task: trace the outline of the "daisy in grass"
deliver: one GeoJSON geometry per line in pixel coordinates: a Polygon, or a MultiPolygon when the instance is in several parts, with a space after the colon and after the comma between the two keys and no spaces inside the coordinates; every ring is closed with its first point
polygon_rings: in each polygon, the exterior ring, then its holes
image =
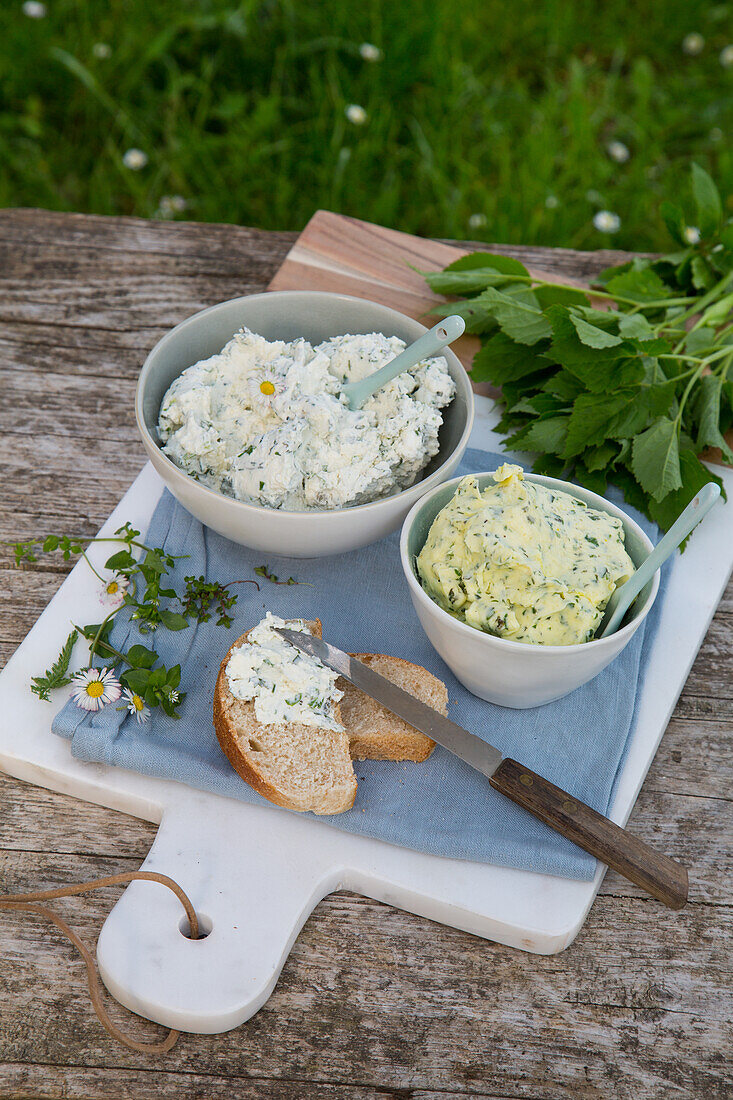
{"type": "Polygon", "coordinates": [[[138,724],[141,724],[147,721],[150,715],[150,710],[145,704],[142,698],[137,694],[128,689],[124,689],[124,695],[126,702],[128,712],[135,717],[138,724]]]}
{"type": "Polygon", "coordinates": [[[100,587],[99,594],[100,602],[111,609],[115,609],[121,607],[124,601],[125,595],[129,586],[129,579],[122,575],[115,575],[109,580],[104,582],[100,587]]]}
{"type": "Polygon", "coordinates": [[[363,125],[367,122],[368,116],[367,112],[362,106],[355,104],[350,104],[345,109],[345,115],[348,121],[357,126],[363,125]]]}
{"type": "Polygon", "coordinates": [[[113,671],[103,667],[81,670],[74,675],[73,697],[79,707],[88,711],[98,711],[108,703],[117,701],[121,694],[121,686],[113,671]]]}

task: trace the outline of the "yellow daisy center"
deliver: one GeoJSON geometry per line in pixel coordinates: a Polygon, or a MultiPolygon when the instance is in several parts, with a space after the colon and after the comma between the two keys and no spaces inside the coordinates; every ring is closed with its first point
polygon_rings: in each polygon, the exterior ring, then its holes
{"type": "Polygon", "coordinates": [[[132,703],[137,711],[141,711],[144,707],[144,703],[142,699],[139,695],[133,693],[132,698],[132,703]]]}
{"type": "Polygon", "coordinates": [[[114,580],[108,583],[106,590],[108,594],[112,595],[116,594],[119,590],[119,583],[114,580]]]}
{"type": "Polygon", "coordinates": [[[271,395],[275,393],[275,388],[272,382],[268,381],[263,381],[260,385],[260,389],[263,394],[267,395],[271,395]]]}
{"type": "Polygon", "coordinates": [[[86,693],[93,698],[98,698],[102,696],[104,692],[104,684],[99,680],[93,680],[86,685],[86,693]]]}

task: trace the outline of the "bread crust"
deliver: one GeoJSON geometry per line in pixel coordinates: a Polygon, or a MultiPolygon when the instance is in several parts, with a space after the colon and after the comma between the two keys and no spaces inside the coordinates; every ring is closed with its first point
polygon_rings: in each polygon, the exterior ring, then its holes
{"type": "MultiPolygon", "coordinates": [[[[381,760],[423,762],[429,758],[435,747],[436,742],[426,735],[404,723],[408,728],[395,734],[389,731],[378,738],[371,736],[362,737],[359,733],[348,729],[352,759],[356,760],[377,759],[381,760]]],[[[349,655],[371,666],[375,659],[386,660],[393,666],[401,666],[405,671],[429,680],[430,684],[440,696],[440,705],[431,704],[445,716],[447,712],[448,693],[444,683],[421,666],[402,658],[389,655],[369,653],[353,653],[349,655]]],[[[344,685],[342,680],[338,685],[343,691],[344,685]]],[[[403,720],[396,718],[395,721],[403,724],[403,720]]]]}
{"type": "MultiPolygon", "coordinates": [[[[248,758],[240,743],[241,734],[240,723],[233,721],[227,705],[234,700],[228,685],[226,668],[234,650],[248,641],[249,630],[232,643],[221,662],[216,682],[213,703],[213,723],[220,746],[236,773],[262,797],[281,807],[302,812],[312,807],[296,804],[295,800],[265,778],[248,758]]],[[[434,741],[398,718],[383,730],[349,728],[337,703],[335,710],[336,719],[345,726],[352,760],[379,759],[383,760],[424,762],[436,746],[434,741]]],[[[392,668],[399,667],[405,674],[402,685],[408,690],[409,678],[424,689],[410,693],[423,699],[442,713],[447,714],[447,690],[444,683],[422,667],[402,658],[380,654],[356,653],[351,655],[370,666],[376,661],[387,661],[392,668]]],[[[355,775],[351,800],[339,802],[338,807],[311,811],[316,813],[331,814],[342,812],[352,807],[356,796],[357,785],[355,775]]],[[[307,623],[315,637],[322,637],[322,625],[319,619],[307,623]]],[[[257,725],[254,702],[237,703],[246,707],[253,724],[257,725]]],[[[364,695],[352,685],[339,680],[337,686],[364,695]]],[[[379,703],[364,696],[376,708],[383,709],[379,703]]],[[[388,674],[389,668],[381,671],[388,674]]]]}
{"type": "MultiPolygon", "coordinates": [[[[231,697],[226,675],[226,668],[233,651],[247,641],[250,632],[248,631],[233,642],[220,664],[215,688],[213,706],[213,722],[219,744],[236,773],[260,795],[269,801],[284,808],[303,811],[304,807],[294,805],[293,800],[264,778],[257,769],[253,767],[240,747],[236,730],[227,713],[226,704],[227,697],[231,697]]],[[[321,638],[322,626],[319,619],[308,623],[314,635],[321,638]]],[[[354,780],[351,802],[337,811],[324,811],[327,813],[344,811],[352,807],[356,796],[356,780],[354,780]]],[[[246,705],[251,708],[254,721],[254,701],[246,705]]],[[[336,721],[341,720],[336,706],[336,721]]]]}

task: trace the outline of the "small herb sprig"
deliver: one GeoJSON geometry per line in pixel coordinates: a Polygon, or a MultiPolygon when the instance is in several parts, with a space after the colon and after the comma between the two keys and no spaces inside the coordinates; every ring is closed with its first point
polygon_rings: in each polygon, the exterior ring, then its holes
{"type": "Polygon", "coordinates": [[[136,643],[123,650],[115,648],[109,639],[115,617],[126,607],[143,635],[161,628],[178,631],[189,625],[189,620],[204,622],[216,615],[216,625],[232,626],[231,612],[237,601],[237,594],[228,590],[232,585],[242,583],[259,584],[253,579],[224,583],[208,582],[204,576],[185,578],[186,588],[181,597],[165,580],[178,558],[159,547],[150,546],[140,540],[140,532],[127,522],[111,536],[82,540],[65,535],[52,534],[43,539],[33,539],[11,543],[17,565],[36,562],[40,553],[60,552],[66,562],[75,556],[82,556],[101,583],[102,594],[108,596],[114,592],[114,604],[102,622],[74,626],[55,662],[42,676],[32,677],[31,690],[43,700],[49,700],[51,690],[73,682],[68,672],[74,646],[80,636],[89,642],[89,670],[97,659],[109,670],[114,670],[121,688],[126,688],[138,701],[137,709],[159,707],[170,716],[179,718],[178,709],[186,695],[180,690],[181,666],[165,667],[154,649],[136,643]],[[120,546],[106,561],[105,568],[112,571],[112,576],[104,579],[87,554],[90,544],[110,542],[120,546]]]}
{"type": "Polygon", "coordinates": [[[33,677],[31,681],[31,691],[43,700],[50,701],[50,690],[68,685],[71,681],[68,671],[73,649],[78,637],[78,632],[75,628],[69,635],[64,644],[58,657],[52,666],[47,670],[43,676],[33,677]]]}
{"type": "Polygon", "coordinates": [[[307,584],[308,582],[297,581],[292,576],[286,579],[280,579],[273,573],[269,571],[265,564],[254,569],[255,573],[272,583],[278,585],[289,585],[307,584]]]}
{"type": "Polygon", "coordinates": [[[710,175],[694,164],[691,179],[696,223],[690,227],[681,208],[666,202],[660,211],[679,249],[658,258],[640,258],[602,272],[590,293],[534,277],[518,260],[485,252],[469,253],[442,271],[424,276],[435,293],[465,296],[463,300],[434,308],[434,314],[461,313],[468,331],[479,335],[483,345],[474,360],[471,379],[499,386],[504,409],[498,430],[510,433],[505,446],[536,453],[535,472],[573,479],[602,494],[609,480],[617,485],[628,501],[666,530],[705,483],[719,480],[697,457],[708,447],[719,448],[725,461],[733,463],[733,452],[724,437],[733,420],[733,220],[724,220],[722,200],[710,175]]]}
{"type": "Polygon", "coordinates": [[[228,588],[233,584],[246,583],[253,584],[259,592],[259,584],[252,579],[233,581],[226,584],[215,582],[207,582],[203,575],[198,577],[185,576],[186,589],[181,601],[183,615],[192,615],[200,622],[209,621],[213,613],[217,615],[216,624],[229,628],[233,620],[229,613],[237,601],[237,595],[227,592],[228,588]]]}

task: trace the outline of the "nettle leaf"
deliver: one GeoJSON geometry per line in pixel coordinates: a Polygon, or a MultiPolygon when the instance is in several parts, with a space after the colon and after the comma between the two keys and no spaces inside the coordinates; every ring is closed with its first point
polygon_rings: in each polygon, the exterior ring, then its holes
{"type": "Polygon", "coordinates": [[[503,332],[518,343],[530,346],[551,335],[551,328],[538,306],[533,304],[529,295],[509,294],[488,287],[475,301],[478,306],[489,308],[503,332]]]}
{"type": "Polygon", "coordinates": [[[716,328],[721,325],[729,319],[729,315],[733,312],[733,293],[729,293],[708,307],[703,314],[701,318],[703,324],[712,328],[716,328]]]}
{"type": "Polygon", "coordinates": [[[711,480],[724,489],[723,481],[703,465],[691,449],[685,447],[680,454],[680,465],[682,485],[678,490],[668,493],[661,501],[651,500],[648,504],[649,514],[662,530],[668,530],[697,493],[711,480]]]}
{"type": "Polygon", "coordinates": [[[570,412],[565,401],[549,393],[541,392],[530,397],[524,397],[507,411],[512,414],[521,413],[531,416],[541,416],[545,417],[562,412],[570,412]]]}
{"type": "Polygon", "coordinates": [[[506,442],[509,449],[516,447],[523,450],[545,452],[559,456],[563,454],[569,420],[568,416],[562,416],[537,420],[513,435],[506,442]]]}
{"type": "Polygon", "coordinates": [[[543,384],[543,391],[554,395],[567,401],[571,402],[581,393],[585,391],[584,384],[574,375],[565,369],[561,369],[543,384]]]}
{"type": "Polygon", "coordinates": [[[575,327],[574,319],[564,307],[554,306],[545,311],[552,327],[553,339],[545,357],[560,364],[579,378],[589,390],[596,393],[607,392],[610,383],[614,388],[635,384],[643,379],[644,371],[634,344],[629,341],[620,341],[613,347],[590,347],[582,342],[575,327]]]}
{"type": "Polygon", "coordinates": [[[621,314],[618,322],[620,334],[624,337],[630,339],[636,339],[642,341],[652,339],[655,335],[655,331],[645,316],[639,312],[635,314],[621,314]]]}
{"type": "Polygon", "coordinates": [[[533,464],[533,471],[538,474],[557,478],[561,478],[566,471],[567,467],[565,461],[553,455],[545,454],[537,458],[533,464]]]}
{"type": "Polygon", "coordinates": [[[452,294],[461,295],[479,291],[491,286],[507,284],[507,276],[529,279],[529,273],[522,263],[511,258],[486,252],[475,252],[462,257],[439,272],[424,273],[425,280],[433,291],[440,294],[452,294]]]}
{"type": "Polygon", "coordinates": [[[574,313],[570,313],[570,320],[574,327],[581,342],[587,346],[598,349],[616,347],[624,342],[621,337],[588,322],[574,313]]]}
{"type": "Polygon", "coordinates": [[[633,401],[633,395],[628,393],[610,394],[581,394],[575,401],[568,425],[566,441],[563,457],[570,458],[580,454],[592,445],[605,438],[607,425],[613,416],[633,401]]]}
{"type": "Polygon", "coordinates": [[[722,219],[722,205],[720,195],[716,186],[710,175],[698,165],[693,163],[691,168],[692,182],[692,190],[696,208],[697,222],[701,235],[705,238],[712,236],[718,228],[722,219]]]}
{"type": "Polygon", "coordinates": [[[611,476],[611,480],[622,492],[626,503],[648,517],[652,519],[649,509],[650,499],[642,489],[630,470],[624,467],[617,465],[611,476]]]}
{"type": "Polygon", "coordinates": [[[687,243],[685,237],[686,221],[682,209],[674,204],[666,201],[660,205],[660,213],[669,232],[677,244],[684,245],[687,243]]]}
{"type": "Polygon", "coordinates": [[[553,304],[580,307],[588,307],[588,295],[579,289],[558,285],[546,285],[531,288],[542,310],[553,304]]]}
{"type": "Polygon", "coordinates": [[[607,292],[616,295],[620,298],[640,303],[662,300],[670,295],[670,289],[653,269],[645,261],[635,260],[627,271],[613,277],[604,285],[607,292]]]}
{"type": "Polygon", "coordinates": [[[682,484],[679,449],[678,427],[675,421],[665,417],[659,419],[649,428],[635,438],[632,449],[632,470],[638,482],[656,501],[660,501],[669,493],[681,488],[682,484]]]}
{"type": "Polygon", "coordinates": [[[723,433],[733,426],[733,380],[727,378],[723,383],[721,393],[721,411],[720,428],[723,433]]]}
{"type": "Polygon", "coordinates": [[[626,315],[615,309],[600,309],[590,306],[579,307],[575,306],[570,312],[581,315],[585,320],[607,331],[613,332],[617,326],[620,319],[626,315]]]}
{"type": "Polygon", "coordinates": [[[549,374],[549,368],[545,368],[515,381],[504,383],[502,387],[502,398],[508,408],[510,408],[525,396],[531,395],[541,389],[549,374]]]}
{"type": "Polygon", "coordinates": [[[693,355],[697,355],[709,349],[715,338],[715,330],[711,327],[704,325],[698,328],[694,328],[689,331],[685,337],[683,346],[686,353],[693,355]]]}
{"type": "Polygon", "coordinates": [[[574,467],[573,478],[578,482],[599,495],[603,495],[606,491],[607,487],[607,475],[600,470],[591,470],[581,461],[577,461],[574,467]]]}
{"type": "Polygon", "coordinates": [[[455,272],[470,271],[477,268],[490,268],[503,274],[529,276],[529,270],[519,261],[509,256],[482,251],[474,251],[449,264],[444,270],[448,272],[455,272]]]}
{"type": "Polygon", "coordinates": [[[585,452],[583,456],[583,462],[588,471],[593,472],[599,470],[607,470],[620,453],[620,449],[617,443],[608,441],[585,452]]]}
{"type": "Polygon", "coordinates": [[[699,290],[705,290],[710,289],[715,285],[718,280],[716,275],[702,256],[696,254],[691,261],[691,273],[693,286],[699,290]]]}
{"type": "Polygon", "coordinates": [[[497,327],[497,323],[493,313],[493,309],[485,303],[481,303],[479,297],[463,301],[448,303],[441,303],[430,309],[428,314],[443,317],[454,314],[461,316],[466,321],[466,333],[481,335],[494,331],[497,327]]]}
{"type": "Polygon", "coordinates": [[[505,285],[507,281],[506,275],[493,268],[487,267],[478,267],[470,271],[450,271],[430,273],[425,274],[426,282],[435,293],[445,295],[462,295],[480,291],[488,287],[505,285]]]}
{"type": "Polygon", "coordinates": [[[700,380],[693,409],[694,417],[698,422],[697,449],[701,450],[707,446],[720,448],[724,461],[733,464],[733,452],[724,437],[720,429],[720,412],[723,381],[719,376],[707,375],[700,380]]]}
{"type": "Polygon", "coordinates": [[[640,433],[654,420],[669,413],[674,401],[676,386],[674,381],[645,386],[636,391],[632,403],[610,420],[607,430],[608,438],[621,440],[630,438],[640,433]]]}
{"type": "Polygon", "coordinates": [[[517,343],[503,332],[498,332],[485,343],[474,358],[471,373],[471,381],[487,381],[497,385],[522,378],[536,371],[538,366],[534,352],[529,351],[526,345],[517,343]]]}

